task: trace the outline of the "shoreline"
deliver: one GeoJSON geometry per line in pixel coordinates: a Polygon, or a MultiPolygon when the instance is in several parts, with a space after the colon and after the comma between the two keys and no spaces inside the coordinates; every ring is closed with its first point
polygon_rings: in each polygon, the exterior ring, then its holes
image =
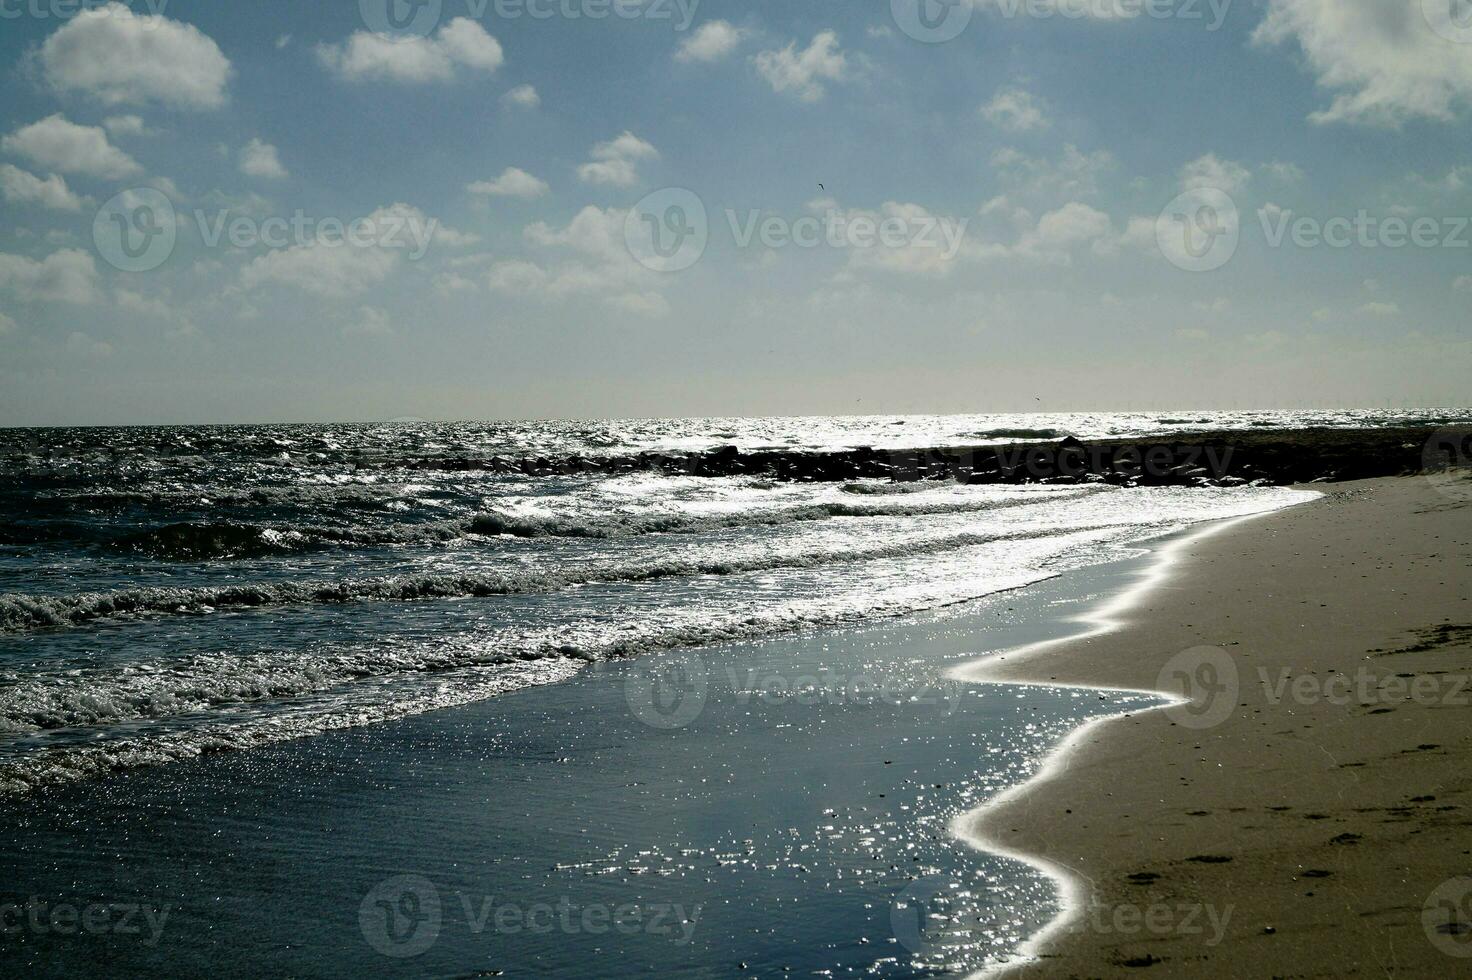
{"type": "MultiPolygon", "coordinates": [[[[1069,866],[1009,846],[998,839],[981,836],[973,830],[993,807],[999,807],[1065,774],[1069,757],[1096,729],[1132,713],[1124,712],[1089,719],[1056,744],[1033,776],[973,809],[957,816],[949,829],[960,840],[977,849],[1021,862],[1049,877],[1057,885],[1060,909],[1042,929],[1027,938],[1014,953],[1014,958],[969,974],[972,980],[1003,976],[1036,963],[1048,940],[1075,921],[1084,908],[1091,882],[1069,866]]],[[[1126,588],[1071,621],[1087,626],[1078,632],[984,654],[981,659],[954,667],[949,676],[962,683],[1053,687],[1159,696],[1161,703],[1141,711],[1161,710],[1183,700],[1176,694],[1164,690],[1099,687],[1083,684],[1057,684],[1051,681],[995,680],[987,672],[993,659],[1012,659],[1014,664],[1043,652],[1125,629],[1129,622],[1118,615],[1165,582],[1182,551],[1198,541],[1278,511],[1272,511],[1208,523],[1205,527],[1182,530],[1161,540],[1165,543],[1151,552],[1153,558],[1126,588]]],[[[1307,501],[1298,506],[1311,506],[1319,501],[1307,501]]]]}
{"type": "Polygon", "coordinates": [[[1472,780],[1462,775],[1472,754],[1464,699],[1451,696],[1472,670],[1466,642],[1472,613],[1456,593],[1465,573],[1457,544],[1472,542],[1472,494],[1421,478],[1387,478],[1340,485],[1305,505],[1216,523],[1168,542],[1135,583],[1078,618],[1086,628],[1065,637],[996,651],[955,669],[951,676],[970,683],[1081,688],[1159,695],[1167,699],[1154,708],[1092,719],[1062,739],[1032,778],[957,818],[951,830],[968,845],[1026,862],[1056,882],[1061,909],[1019,948],[1019,957],[973,976],[1132,976],[1148,966],[1154,975],[1211,972],[1218,975],[1351,975],[1373,962],[1376,973],[1444,969],[1472,951],[1472,942],[1457,924],[1423,927],[1421,916],[1437,889],[1472,887],[1472,823],[1456,811],[1472,803],[1472,780]],[[1396,680],[1438,689],[1439,700],[1375,697],[1335,703],[1329,679],[1366,665],[1378,673],[1376,694],[1396,680]],[[1183,656],[1232,670],[1231,699],[1158,682],[1183,656]],[[1439,838],[1446,853],[1406,874],[1404,842],[1373,848],[1382,823],[1417,825],[1410,835],[1439,838]],[[1387,907],[1355,912],[1320,898],[1325,892],[1372,896],[1378,886],[1387,907]],[[1163,914],[1147,927],[1145,913],[1189,908],[1221,925],[1214,933],[1163,914]],[[1253,761],[1268,738],[1289,740],[1296,747],[1258,766],[1253,761]],[[1268,885],[1262,881],[1296,856],[1298,871],[1268,885]],[[1387,609],[1382,594],[1398,584],[1401,606],[1387,609]],[[1409,776],[1408,755],[1432,771],[1409,776]],[[1374,567],[1351,578],[1356,558],[1374,567]],[[1356,748],[1374,761],[1346,761],[1356,748]],[[1351,867],[1327,868],[1348,852],[1351,867]],[[1367,792],[1359,772],[1377,777],[1367,792]]]}

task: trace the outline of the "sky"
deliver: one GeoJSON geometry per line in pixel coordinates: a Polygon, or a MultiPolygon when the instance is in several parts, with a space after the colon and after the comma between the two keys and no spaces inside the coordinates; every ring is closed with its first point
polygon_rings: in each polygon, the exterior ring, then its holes
{"type": "Polygon", "coordinates": [[[256,0],[0,1],[0,425],[1336,407],[1465,406],[1472,367],[1472,136],[1472,3],[1464,0],[256,0]]]}

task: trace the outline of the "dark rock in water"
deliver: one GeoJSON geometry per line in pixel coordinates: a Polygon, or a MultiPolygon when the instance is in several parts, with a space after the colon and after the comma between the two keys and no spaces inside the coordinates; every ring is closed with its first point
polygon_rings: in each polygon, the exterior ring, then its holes
{"type": "Polygon", "coordinates": [[[1002,445],[932,447],[880,450],[869,447],[831,451],[745,450],[731,444],[696,453],[641,452],[634,455],[511,459],[499,455],[483,459],[427,457],[404,461],[405,469],[480,470],[538,475],[648,471],[707,477],[744,475],[791,482],[835,482],[883,478],[898,482],[953,480],[966,484],[1009,483],[1102,483],[1115,486],[1259,486],[1348,480],[1417,473],[1435,465],[1424,449],[1441,430],[1427,426],[1374,429],[1324,429],[1225,431],[1168,434],[1157,441],[1100,439],[1085,441],[1036,429],[1030,440],[1002,445]]]}

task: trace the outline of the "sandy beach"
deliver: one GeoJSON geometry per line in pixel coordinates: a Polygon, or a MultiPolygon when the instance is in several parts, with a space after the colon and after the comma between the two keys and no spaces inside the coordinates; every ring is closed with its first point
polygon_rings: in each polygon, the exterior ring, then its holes
{"type": "Polygon", "coordinates": [[[1322,500],[1195,534],[1164,552],[1154,574],[1082,637],[998,654],[966,670],[969,679],[1172,691],[1191,699],[1169,707],[1098,721],[1074,734],[1038,778],[961,822],[967,834],[1045,865],[1062,879],[1071,908],[1032,944],[1035,958],[1006,972],[1014,976],[1430,976],[1467,969],[1472,952],[1467,910],[1472,889],[1472,729],[1469,719],[1472,617],[1466,557],[1472,547],[1472,496],[1466,483],[1408,476],[1327,486],[1322,500]]]}

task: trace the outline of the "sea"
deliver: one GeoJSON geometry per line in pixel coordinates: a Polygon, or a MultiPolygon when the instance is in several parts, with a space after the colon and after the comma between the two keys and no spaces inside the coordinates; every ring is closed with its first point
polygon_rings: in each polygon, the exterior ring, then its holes
{"type": "Polygon", "coordinates": [[[1061,438],[1154,437],[1193,431],[1385,426],[1468,420],[1472,412],[1315,411],[703,419],[584,422],[422,422],[0,430],[0,828],[0,897],[17,904],[135,905],[174,911],[161,941],[76,938],[54,928],[0,934],[0,962],[43,976],[120,963],[142,975],[618,975],[627,969],[681,976],[907,976],[970,971],[1005,960],[1048,917],[1055,886],[1028,866],[969,851],[945,823],[1030,774],[1051,745],[1086,718],[1149,703],[1122,692],[957,690],[946,671],[967,658],[1062,630],[1081,602],[1104,595],[1155,541],[1198,524],[1293,506],[1316,496],[1303,488],[781,481],[764,475],[690,476],[612,466],[533,475],[464,466],[465,460],[600,459],[718,450],[900,450],[1061,438]],[[915,903],[971,910],[910,922],[915,903]],[[530,926],[540,902],[559,911],[545,933],[530,926]],[[269,912],[291,893],[291,927],[269,912]],[[418,944],[433,909],[434,939],[418,944]]]}

